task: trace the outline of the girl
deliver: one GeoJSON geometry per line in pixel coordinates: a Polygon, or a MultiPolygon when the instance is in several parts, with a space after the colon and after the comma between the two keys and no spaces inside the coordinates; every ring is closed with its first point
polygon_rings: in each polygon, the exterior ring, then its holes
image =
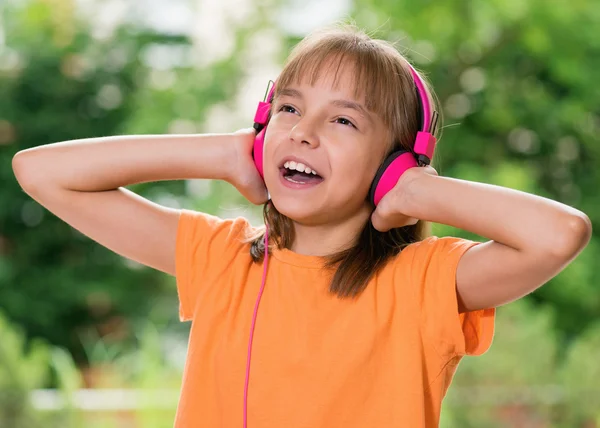
{"type": "Polygon", "coordinates": [[[26,193],[83,233],[121,255],[176,276],[181,320],[192,320],[187,361],[175,427],[238,427],[248,425],[255,428],[308,427],[438,427],[442,400],[462,356],[483,354],[492,342],[495,307],[525,296],[559,273],[584,248],[592,233],[588,217],[580,211],[550,200],[505,188],[438,176],[428,164],[435,140],[428,132],[435,119],[430,108],[435,98],[406,60],[390,45],[348,26],[313,33],[295,48],[278,79],[272,96],[260,107],[255,130],[243,130],[227,135],[136,136],[86,139],[47,145],[19,152],[12,161],[16,176],[26,193]],[[265,203],[266,228],[254,228],[243,218],[226,220],[202,213],[161,207],[122,187],[139,182],[200,178],[228,180],[253,203],[265,203]],[[487,237],[485,244],[452,237],[425,237],[426,222],[440,222],[487,237]],[[409,152],[391,186],[383,191],[371,183],[386,180],[379,168],[389,154],[401,149],[409,152]]]}

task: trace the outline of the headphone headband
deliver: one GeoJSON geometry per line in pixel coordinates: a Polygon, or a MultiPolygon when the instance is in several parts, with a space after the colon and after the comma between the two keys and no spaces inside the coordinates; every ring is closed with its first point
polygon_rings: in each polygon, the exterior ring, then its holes
{"type": "MultiPolygon", "coordinates": [[[[420,131],[432,134],[435,132],[435,128],[437,124],[437,119],[438,115],[436,111],[431,112],[431,106],[424,83],[412,65],[407,61],[416,89],[417,96],[420,106],[420,112],[419,116],[422,121],[420,131]]],[[[270,105],[273,101],[276,83],[270,80],[265,93],[265,97],[263,102],[270,105]]]]}
{"type": "Polygon", "coordinates": [[[430,124],[431,119],[430,112],[430,105],[426,90],[423,83],[418,74],[411,64],[407,62],[409,66],[417,91],[421,105],[422,109],[422,120],[421,131],[428,132],[430,124]]]}
{"type": "Polygon", "coordinates": [[[421,131],[433,134],[436,128],[438,115],[436,110],[431,113],[432,109],[431,106],[424,83],[412,65],[407,60],[407,63],[410,69],[416,89],[421,108],[422,118],[421,131]]]}

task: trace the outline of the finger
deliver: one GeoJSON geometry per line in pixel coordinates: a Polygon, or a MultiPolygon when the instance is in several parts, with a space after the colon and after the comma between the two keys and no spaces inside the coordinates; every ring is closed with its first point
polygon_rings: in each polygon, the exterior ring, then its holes
{"type": "Polygon", "coordinates": [[[393,228],[397,228],[416,225],[420,219],[415,218],[411,218],[406,216],[401,215],[397,215],[391,218],[383,217],[376,212],[374,212],[371,218],[372,223],[374,228],[380,232],[387,232],[393,228]]]}
{"type": "Polygon", "coordinates": [[[371,221],[375,229],[380,232],[386,232],[390,229],[388,228],[385,221],[376,211],[372,214],[371,219],[371,221]]]}

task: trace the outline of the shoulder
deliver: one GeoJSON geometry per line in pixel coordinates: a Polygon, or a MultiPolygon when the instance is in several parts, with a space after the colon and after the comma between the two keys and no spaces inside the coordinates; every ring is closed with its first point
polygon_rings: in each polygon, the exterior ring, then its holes
{"type": "Polygon", "coordinates": [[[252,226],[249,220],[243,217],[223,218],[201,212],[183,209],[181,211],[176,241],[176,263],[184,260],[188,263],[193,261],[196,269],[203,265],[210,266],[214,268],[220,265],[224,266],[229,264],[240,255],[245,254],[250,258],[250,247],[253,238],[259,235],[260,229],[252,226]],[[198,260],[203,261],[198,264],[198,260]]]}
{"type": "Polygon", "coordinates": [[[478,242],[467,239],[453,236],[429,236],[421,240],[414,242],[408,245],[404,250],[415,251],[425,251],[438,250],[442,248],[462,246],[463,245],[471,245],[471,243],[476,243],[478,242]]]}
{"type": "Polygon", "coordinates": [[[418,241],[414,242],[406,246],[395,259],[392,263],[394,273],[405,279],[410,279],[411,282],[422,283],[435,281],[454,276],[456,268],[461,257],[467,250],[479,242],[452,236],[430,236],[418,241]]]}
{"type": "Polygon", "coordinates": [[[428,266],[441,260],[445,259],[448,255],[457,253],[464,248],[468,248],[475,243],[466,239],[449,236],[429,236],[417,241],[413,242],[407,245],[401,250],[399,254],[392,259],[385,269],[391,271],[405,279],[409,276],[412,277],[420,271],[426,270],[428,266]]]}
{"type": "Polygon", "coordinates": [[[223,218],[213,215],[193,210],[183,209],[180,211],[179,230],[179,238],[190,241],[199,240],[221,240],[233,243],[239,242],[240,244],[246,241],[258,232],[259,228],[252,226],[247,218],[239,216],[234,218],[223,218]]]}
{"type": "Polygon", "coordinates": [[[451,236],[430,236],[418,241],[410,244],[403,249],[401,253],[405,259],[408,258],[414,263],[426,263],[432,261],[432,258],[441,259],[453,256],[459,257],[467,250],[480,242],[463,238],[451,236]]]}

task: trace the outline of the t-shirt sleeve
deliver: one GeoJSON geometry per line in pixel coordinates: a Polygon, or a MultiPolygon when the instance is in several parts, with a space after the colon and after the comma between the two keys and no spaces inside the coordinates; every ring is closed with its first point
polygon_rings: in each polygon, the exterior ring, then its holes
{"type": "Polygon", "coordinates": [[[479,242],[453,237],[444,237],[440,238],[433,236],[414,244],[411,272],[412,280],[418,289],[422,316],[421,323],[425,337],[430,339],[441,357],[448,360],[453,357],[467,355],[476,356],[485,353],[491,345],[494,331],[495,308],[459,313],[456,286],[456,275],[458,264],[463,254],[479,242]]]}
{"type": "Polygon", "coordinates": [[[193,319],[195,308],[204,288],[210,286],[220,275],[224,275],[238,256],[245,250],[249,254],[249,244],[244,244],[243,239],[249,225],[246,219],[239,217],[235,219],[223,219],[205,213],[182,209],[179,218],[176,242],[176,279],[179,302],[179,316],[181,321],[188,321],[193,319]]]}

